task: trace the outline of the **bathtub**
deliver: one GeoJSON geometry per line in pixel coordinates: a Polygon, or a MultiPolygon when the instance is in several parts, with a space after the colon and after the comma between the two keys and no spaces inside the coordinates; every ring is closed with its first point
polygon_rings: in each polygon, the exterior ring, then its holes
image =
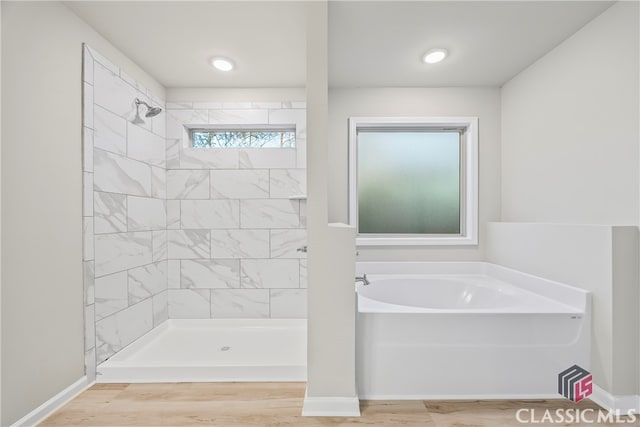
{"type": "Polygon", "coordinates": [[[418,263],[408,262],[375,263],[361,262],[355,267],[358,275],[366,273],[371,285],[357,284],[356,379],[359,398],[364,399],[516,399],[558,398],[558,374],[575,364],[589,370],[591,305],[589,292],[492,264],[479,262],[418,263]]]}

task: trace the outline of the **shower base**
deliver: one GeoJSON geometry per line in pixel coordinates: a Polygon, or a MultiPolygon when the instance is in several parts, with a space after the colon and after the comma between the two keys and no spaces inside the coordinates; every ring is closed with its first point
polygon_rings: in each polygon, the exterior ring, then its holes
{"type": "Polygon", "coordinates": [[[97,383],[200,382],[306,381],[306,319],[171,319],[162,324],[97,366],[97,383]]]}

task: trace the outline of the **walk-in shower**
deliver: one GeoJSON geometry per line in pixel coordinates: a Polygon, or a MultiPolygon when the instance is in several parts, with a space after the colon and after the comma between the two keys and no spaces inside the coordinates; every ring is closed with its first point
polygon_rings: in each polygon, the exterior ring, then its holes
{"type": "MultiPolygon", "coordinates": [[[[226,103],[217,100],[168,102],[129,78],[126,73],[91,48],[84,49],[84,155],[85,295],[86,367],[89,378],[102,382],[212,381],[304,381],[306,377],[306,254],[296,250],[306,244],[306,206],[305,103],[293,101],[226,103]],[[233,145],[203,147],[195,143],[189,129],[207,129],[209,134],[241,124],[243,129],[294,129],[295,144],[273,147],[233,145]]],[[[264,133],[255,134],[266,140],[272,133],[264,133]]]]}

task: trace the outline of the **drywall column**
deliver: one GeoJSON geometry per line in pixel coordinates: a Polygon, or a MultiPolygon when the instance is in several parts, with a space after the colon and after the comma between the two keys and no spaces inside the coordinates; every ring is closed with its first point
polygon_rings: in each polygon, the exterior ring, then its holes
{"type": "Polygon", "coordinates": [[[351,227],[328,226],[328,74],[327,1],[307,3],[307,119],[308,133],[307,155],[308,199],[308,380],[303,415],[351,416],[359,414],[359,406],[355,391],[355,309],[353,278],[355,270],[355,234],[351,227]]]}

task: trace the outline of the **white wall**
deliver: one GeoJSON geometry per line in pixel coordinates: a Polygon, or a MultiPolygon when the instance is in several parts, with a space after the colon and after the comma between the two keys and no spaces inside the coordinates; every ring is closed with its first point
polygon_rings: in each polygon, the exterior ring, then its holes
{"type": "Polygon", "coordinates": [[[81,137],[82,43],[86,42],[126,69],[128,74],[164,98],[164,89],[59,2],[2,2],[2,192],[2,266],[2,381],[2,426],[11,424],[77,380],[84,375],[83,347],[82,210],[81,137]]]}
{"type": "Polygon", "coordinates": [[[502,90],[502,221],[526,221],[607,224],[639,224],[639,120],[639,57],[638,2],[619,2],[613,6],[505,85],[502,90]]]}
{"type": "Polygon", "coordinates": [[[464,247],[430,247],[360,248],[358,260],[422,260],[426,261],[447,260],[483,260],[485,241],[485,224],[489,221],[499,220],[500,206],[500,96],[498,88],[366,88],[362,89],[332,89],[329,93],[329,164],[331,171],[329,175],[329,222],[348,222],[348,118],[352,116],[477,116],[479,120],[479,245],[464,247]]]}

